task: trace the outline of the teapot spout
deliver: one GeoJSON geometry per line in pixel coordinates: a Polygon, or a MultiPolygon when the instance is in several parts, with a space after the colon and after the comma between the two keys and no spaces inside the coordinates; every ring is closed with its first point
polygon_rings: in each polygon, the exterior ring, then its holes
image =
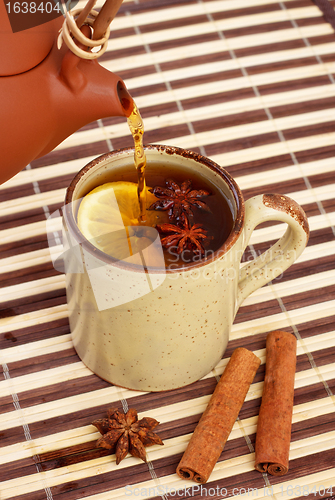
{"type": "Polygon", "coordinates": [[[134,102],[131,96],[126,88],[124,84],[120,79],[117,84],[117,93],[122,110],[124,111],[124,116],[129,117],[133,110],[134,106],[134,102]]]}
{"type": "Polygon", "coordinates": [[[11,178],[32,161],[46,155],[72,134],[87,124],[102,118],[130,116],[134,103],[122,79],[99,64],[96,60],[90,61],[80,59],[69,51],[59,50],[55,43],[52,51],[40,64],[30,70],[17,75],[0,77],[0,95],[2,95],[2,119],[0,123],[0,143],[2,155],[2,164],[0,168],[0,184],[11,178]]]}
{"type": "Polygon", "coordinates": [[[120,77],[101,66],[96,60],[90,61],[81,60],[69,51],[63,58],[58,80],[63,83],[59,89],[58,99],[61,104],[58,108],[56,126],[49,141],[35,158],[40,158],[51,151],[69,136],[87,124],[102,118],[117,117],[129,117],[133,109],[134,102],[123,81],[120,77]]]}

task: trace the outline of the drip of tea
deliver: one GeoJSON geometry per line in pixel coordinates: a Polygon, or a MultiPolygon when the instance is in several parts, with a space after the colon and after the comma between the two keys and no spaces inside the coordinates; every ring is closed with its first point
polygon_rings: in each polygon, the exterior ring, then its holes
{"type": "Polygon", "coordinates": [[[143,141],[144,125],[139,111],[134,101],[133,102],[133,108],[130,115],[127,119],[128,125],[134,141],[134,161],[137,174],[138,186],[137,190],[140,209],[139,223],[145,223],[146,217],[146,189],[145,174],[146,158],[143,146],[143,141]]]}

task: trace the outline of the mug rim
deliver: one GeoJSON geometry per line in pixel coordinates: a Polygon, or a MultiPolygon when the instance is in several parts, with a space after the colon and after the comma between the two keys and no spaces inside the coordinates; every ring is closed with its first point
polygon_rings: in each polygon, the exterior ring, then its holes
{"type": "MultiPolygon", "coordinates": [[[[178,155],[185,158],[189,158],[217,173],[224,181],[228,188],[234,200],[236,209],[233,226],[229,235],[222,245],[209,256],[201,259],[173,269],[164,268],[164,273],[169,274],[175,274],[199,268],[217,260],[228,252],[238,239],[242,231],[245,215],[245,207],[243,195],[240,188],[234,178],[228,173],[226,169],[207,157],[193,151],[178,147],[166,145],[153,144],[143,145],[145,152],[150,151],[162,152],[169,155],[178,155]]],[[[108,152],[101,155],[92,160],[76,173],[66,190],[65,200],[65,204],[63,208],[63,216],[69,229],[79,240],[84,249],[103,261],[107,264],[112,264],[133,271],[137,270],[143,272],[143,268],[139,269],[138,266],[124,262],[109,255],[100,250],[87,240],[79,229],[72,211],[67,209],[73,201],[73,194],[78,183],[91,169],[110,158],[132,154],[134,153],[134,147],[125,147],[108,152]]],[[[150,268],[150,273],[161,273],[163,268],[150,268]]]]}

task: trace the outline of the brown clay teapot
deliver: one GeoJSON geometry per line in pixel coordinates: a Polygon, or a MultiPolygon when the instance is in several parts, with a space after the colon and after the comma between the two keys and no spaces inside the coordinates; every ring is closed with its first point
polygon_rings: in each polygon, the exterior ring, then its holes
{"type": "Polygon", "coordinates": [[[129,116],[132,106],[132,100],[121,78],[102,67],[96,59],[90,60],[83,59],[71,52],[64,43],[60,50],[57,45],[58,33],[65,18],[61,15],[44,24],[13,33],[5,7],[4,2],[0,2],[0,84],[1,108],[0,135],[1,155],[0,184],[12,177],[33,160],[48,153],[67,137],[86,124],[103,117],[120,116],[129,116]]]}

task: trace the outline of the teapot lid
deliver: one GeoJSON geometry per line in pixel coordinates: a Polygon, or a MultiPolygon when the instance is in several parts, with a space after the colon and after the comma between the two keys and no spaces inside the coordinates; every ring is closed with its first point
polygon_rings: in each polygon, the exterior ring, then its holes
{"type": "MultiPolygon", "coordinates": [[[[0,44],[1,48],[0,57],[0,76],[4,76],[15,75],[31,69],[40,63],[48,54],[57,38],[57,34],[63,22],[64,18],[60,9],[55,10],[47,16],[41,16],[42,12],[24,13],[20,10],[24,4],[12,2],[6,3],[0,1],[0,44]],[[46,19],[50,19],[48,22],[42,22],[46,19]],[[14,6],[18,11],[14,13],[14,6]]],[[[50,8],[54,9],[55,3],[52,1],[44,1],[39,4],[38,2],[34,3],[36,7],[42,6],[39,10],[50,8]]],[[[28,7],[34,4],[27,3],[28,7]]]]}

